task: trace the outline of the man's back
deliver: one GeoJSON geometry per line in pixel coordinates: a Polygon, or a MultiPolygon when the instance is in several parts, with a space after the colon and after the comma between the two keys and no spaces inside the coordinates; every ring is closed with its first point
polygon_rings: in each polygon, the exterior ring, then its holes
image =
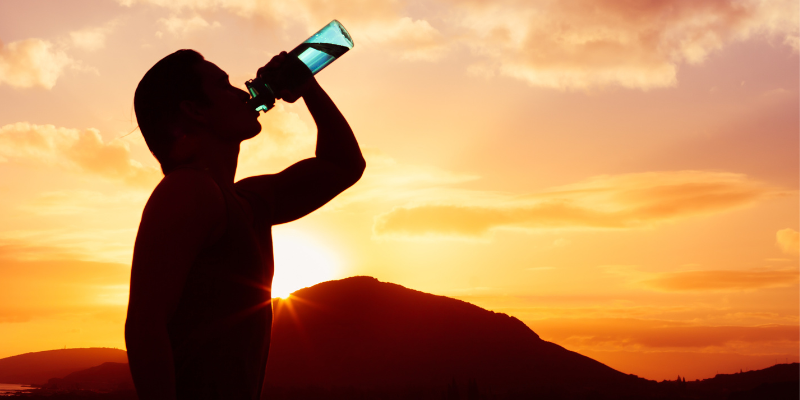
{"type": "MultiPolygon", "coordinates": [[[[250,193],[237,191],[239,195],[229,188],[220,188],[224,205],[224,227],[222,235],[215,241],[203,248],[189,269],[176,311],[167,324],[174,360],[178,398],[193,399],[257,399],[260,393],[269,347],[269,339],[272,314],[270,290],[273,273],[273,264],[270,229],[263,212],[269,206],[250,193]],[[262,203],[252,208],[253,203],[262,203]],[[255,216],[251,210],[257,210],[255,216]]],[[[204,174],[197,170],[189,173],[204,174]]]]}

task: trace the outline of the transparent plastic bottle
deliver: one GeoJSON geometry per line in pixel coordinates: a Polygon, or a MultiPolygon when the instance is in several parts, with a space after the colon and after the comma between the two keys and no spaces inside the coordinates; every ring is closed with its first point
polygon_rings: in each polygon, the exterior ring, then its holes
{"type": "MultiPolygon", "coordinates": [[[[335,19],[287,54],[298,58],[310,71],[312,75],[317,73],[345,53],[354,47],[354,43],[350,35],[341,23],[335,19]]],[[[267,111],[273,107],[276,99],[276,94],[280,92],[281,82],[268,82],[258,75],[255,79],[249,80],[245,84],[252,97],[249,103],[258,111],[267,111]]],[[[308,75],[306,70],[301,74],[295,74],[287,73],[286,76],[308,75]]],[[[293,82],[289,82],[290,87],[293,82]]]]}

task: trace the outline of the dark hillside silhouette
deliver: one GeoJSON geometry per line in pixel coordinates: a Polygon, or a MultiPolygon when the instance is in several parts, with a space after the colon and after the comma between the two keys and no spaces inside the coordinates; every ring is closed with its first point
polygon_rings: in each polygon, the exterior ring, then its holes
{"type": "MultiPolygon", "coordinates": [[[[356,277],[320,284],[296,292],[290,301],[276,300],[272,347],[267,372],[268,400],[303,399],[431,399],[492,400],[521,399],[622,399],[631,400],[660,399],[732,400],[797,398],[799,364],[780,364],[763,370],[721,375],[700,381],[682,380],[657,382],[626,375],[591,359],[540,339],[532,330],[516,318],[482,309],[466,302],[416,291],[368,277],[356,277]]],[[[97,363],[76,372],[56,373],[39,380],[45,388],[23,397],[34,399],[64,400],[80,399],[130,400],[135,399],[128,366],[106,359],[116,357],[124,362],[125,351],[111,349],[70,349],[26,354],[0,360],[0,377],[18,368],[27,377],[46,374],[56,364],[69,367],[99,359],[97,363]]],[[[24,378],[21,383],[37,381],[24,378]]]]}
{"type": "Polygon", "coordinates": [[[128,363],[119,363],[107,362],[95,367],[71,373],[63,378],[51,378],[43,388],[50,390],[88,390],[101,391],[130,390],[134,389],[133,382],[128,363]]]}
{"type": "Polygon", "coordinates": [[[417,291],[369,277],[354,277],[323,283],[295,292],[290,300],[276,301],[271,352],[267,369],[267,385],[273,387],[352,387],[379,390],[408,387],[445,389],[453,379],[465,386],[473,378],[481,391],[534,391],[560,388],[575,392],[637,390],[650,386],[653,382],[622,373],[594,360],[545,341],[519,320],[505,314],[488,311],[462,301],[417,291]]]}
{"type": "Polygon", "coordinates": [[[74,348],[27,353],[0,359],[0,383],[33,384],[45,384],[51,378],[62,378],[71,373],[99,365],[106,362],[127,363],[127,353],[123,350],[108,348],[74,348]]]}
{"type": "Polygon", "coordinates": [[[773,383],[782,382],[800,379],[800,370],[798,362],[789,364],[778,364],[761,370],[749,371],[732,374],[717,374],[715,377],[698,381],[687,383],[691,386],[695,385],[699,387],[714,388],[733,390],[739,390],[753,387],[763,383],[773,383]]]}
{"type": "Polygon", "coordinates": [[[761,400],[765,399],[774,400],[797,400],[800,396],[800,387],[798,387],[799,382],[797,380],[789,382],[766,383],[760,385],[755,388],[751,389],[733,392],[728,396],[727,400],[761,400]]]}
{"type": "Polygon", "coordinates": [[[750,371],[731,374],[718,374],[712,378],[696,381],[687,381],[687,389],[693,393],[706,395],[710,398],[714,398],[714,394],[730,394],[730,399],[757,399],[761,398],[775,400],[785,398],[800,399],[800,364],[796,363],[790,364],[779,364],[760,370],[750,371]]]}

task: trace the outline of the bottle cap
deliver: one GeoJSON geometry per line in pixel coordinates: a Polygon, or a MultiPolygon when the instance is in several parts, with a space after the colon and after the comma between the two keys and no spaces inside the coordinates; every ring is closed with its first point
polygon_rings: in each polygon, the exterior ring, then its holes
{"type": "Polygon", "coordinates": [[[257,111],[263,111],[265,112],[274,107],[276,98],[274,93],[270,87],[259,77],[252,80],[248,80],[245,84],[252,98],[246,102],[257,111]]]}

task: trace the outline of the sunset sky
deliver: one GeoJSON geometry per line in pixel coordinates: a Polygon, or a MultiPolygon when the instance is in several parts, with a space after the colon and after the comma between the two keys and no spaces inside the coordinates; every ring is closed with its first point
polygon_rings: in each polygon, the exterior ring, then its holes
{"type": "MultiPolygon", "coordinates": [[[[797,0],[333,0],[3,0],[0,4],[0,357],[66,347],[125,347],[123,332],[133,243],[144,203],[162,175],[139,132],[133,111],[133,92],[144,73],[158,60],[177,49],[192,47],[230,74],[232,83],[241,87],[273,54],[292,48],[334,18],[342,22],[355,40],[355,48],[317,76],[351,124],[369,163],[363,180],[320,210],[299,221],[275,228],[276,296],[328,280],[363,274],[426,292],[452,297],[519,318],[542,337],[622,371],[652,379],[701,378],[799,360],[800,308],[798,277],[800,66],[799,8],[797,0]]],[[[314,152],[315,127],[302,101],[278,106],[260,117],[263,133],[243,144],[237,177],[276,172],[314,152]]]]}

